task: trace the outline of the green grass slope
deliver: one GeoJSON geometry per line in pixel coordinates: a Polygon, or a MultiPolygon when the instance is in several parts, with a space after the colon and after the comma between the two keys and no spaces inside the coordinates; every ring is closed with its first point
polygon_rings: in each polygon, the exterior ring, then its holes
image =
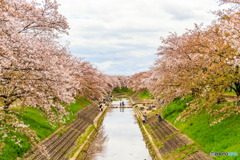
{"type": "Polygon", "coordinates": [[[151,98],[154,99],[153,95],[151,95],[147,89],[144,89],[140,90],[137,94],[136,91],[133,91],[127,88],[120,88],[122,89],[118,88],[116,88],[112,91],[115,93],[123,93],[129,95],[131,95],[138,94],[138,98],[139,97],[142,99],[147,99],[151,98]]]}
{"type": "Polygon", "coordinates": [[[139,97],[143,99],[147,99],[151,98],[154,99],[153,95],[149,93],[149,91],[147,89],[143,89],[143,91],[142,89],[138,95],[139,97]]]}
{"type": "Polygon", "coordinates": [[[122,89],[118,88],[114,88],[113,92],[116,93],[123,93],[130,94],[134,94],[135,92],[125,87],[121,88],[122,89]]]}
{"type": "MultiPolygon", "coordinates": [[[[187,107],[186,103],[187,103],[193,99],[193,97],[190,97],[183,100],[177,99],[173,102],[162,112],[162,116],[175,126],[181,131],[188,136],[193,140],[198,143],[200,148],[209,155],[211,151],[218,152],[237,152],[240,154],[240,114],[235,114],[228,118],[212,126],[209,124],[215,119],[212,117],[203,109],[200,113],[196,114],[185,122],[180,121],[174,124],[176,119],[183,110],[187,107]]],[[[217,156],[213,159],[222,160],[235,160],[240,159],[240,156],[217,156]]],[[[211,108],[215,108],[221,109],[221,106],[212,105],[211,108]]],[[[229,102],[225,102],[222,106],[227,105],[229,102]]]]}
{"type": "MultiPolygon", "coordinates": [[[[49,136],[57,130],[60,126],[61,125],[66,125],[57,123],[53,124],[57,127],[53,128],[47,121],[47,119],[44,115],[40,109],[30,108],[25,108],[24,110],[20,110],[18,109],[20,108],[15,108],[15,110],[19,110],[19,118],[21,118],[24,123],[31,126],[29,126],[29,127],[34,130],[35,130],[38,137],[42,140],[49,136]]],[[[5,141],[5,145],[2,150],[2,154],[0,156],[0,160],[13,160],[18,158],[16,157],[22,157],[27,151],[31,149],[31,148],[27,141],[26,140],[27,137],[18,132],[14,133],[10,133],[23,141],[19,144],[23,145],[20,147],[14,142],[10,140],[12,139],[6,139],[5,141]]],[[[68,124],[78,117],[77,116],[76,113],[87,105],[91,104],[86,99],[82,98],[78,99],[76,99],[76,103],[72,103],[71,105],[67,106],[67,110],[70,114],[68,120],[66,120],[66,124],[68,124]]],[[[1,136],[0,139],[1,141],[1,136]]]]}

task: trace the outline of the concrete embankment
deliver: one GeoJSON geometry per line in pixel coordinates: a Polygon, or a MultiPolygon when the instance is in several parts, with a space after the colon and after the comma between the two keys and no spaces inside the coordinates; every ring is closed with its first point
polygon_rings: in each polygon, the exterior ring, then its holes
{"type": "Polygon", "coordinates": [[[159,123],[156,114],[155,116],[156,112],[150,112],[147,107],[137,107],[140,105],[135,103],[133,99],[130,97],[131,102],[135,105],[134,110],[139,119],[139,124],[143,131],[143,134],[146,134],[148,139],[152,146],[150,150],[154,151],[156,155],[155,157],[160,160],[165,159],[169,160],[172,159],[174,160],[179,159],[184,159],[188,160],[192,159],[197,160],[209,160],[213,158],[207,156],[207,155],[196,146],[198,145],[185,135],[181,133],[178,129],[171,125],[167,120],[163,120],[159,123]],[[141,122],[142,117],[144,112],[148,112],[147,117],[148,115],[147,122],[144,126],[141,122]]]}
{"type": "Polygon", "coordinates": [[[95,137],[102,122],[109,108],[108,106],[104,106],[103,111],[95,118],[93,122],[95,127],[95,129],[90,133],[85,141],[71,159],[72,160],[82,160],[86,158],[88,150],[92,142],[95,137]]]}
{"type": "MultiPolygon", "coordinates": [[[[72,122],[68,125],[55,132],[54,134],[39,144],[39,147],[34,149],[26,155],[25,159],[41,160],[52,159],[56,159],[60,160],[69,159],[70,154],[71,155],[73,150],[77,147],[79,147],[77,143],[79,139],[82,135],[83,136],[88,129],[90,127],[94,125],[96,129],[97,127],[100,119],[102,118],[108,107],[104,105],[103,110],[101,113],[99,109],[97,106],[98,105],[93,103],[81,110],[77,113],[77,119],[72,122]]],[[[79,152],[80,154],[81,148],[79,148],[79,149],[73,157],[72,159],[76,159],[76,158],[79,152]]],[[[89,134],[92,135],[93,131],[89,134]]]]}
{"type": "Polygon", "coordinates": [[[142,123],[142,118],[143,114],[138,108],[136,105],[135,101],[131,98],[133,97],[129,97],[130,101],[134,107],[134,111],[137,117],[140,128],[142,132],[148,148],[151,155],[154,160],[163,160],[163,159],[159,151],[158,152],[158,148],[155,145],[151,135],[149,133],[145,127],[142,123]]]}

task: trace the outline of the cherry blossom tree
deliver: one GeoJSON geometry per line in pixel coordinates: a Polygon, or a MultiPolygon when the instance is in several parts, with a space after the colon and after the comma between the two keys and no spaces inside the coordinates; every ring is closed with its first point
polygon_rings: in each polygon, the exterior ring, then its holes
{"type": "Polygon", "coordinates": [[[57,12],[58,6],[55,0],[54,2],[47,0],[42,6],[34,1],[30,3],[23,1],[8,0],[10,1],[1,1],[0,22],[0,39],[1,43],[0,48],[0,96],[3,101],[3,107],[1,107],[1,113],[0,122],[3,127],[2,129],[3,139],[8,134],[6,133],[14,127],[21,132],[31,136],[33,142],[37,137],[32,135],[33,132],[25,125],[17,119],[10,106],[19,99],[23,106],[41,107],[45,113],[49,116],[52,121],[59,119],[62,120],[62,115],[66,113],[64,107],[55,101],[59,100],[66,103],[69,103],[74,101],[71,88],[72,82],[72,76],[65,70],[64,72],[62,63],[71,57],[63,45],[61,45],[55,41],[60,33],[67,33],[68,25],[65,18],[57,12]],[[55,107],[59,116],[57,119],[51,108],[51,106],[55,107]]]}
{"type": "MultiPolygon", "coordinates": [[[[12,109],[14,103],[19,103],[21,109],[27,107],[40,108],[47,117],[50,124],[54,122],[63,122],[63,116],[68,116],[68,112],[66,112],[64,104],[69,104],[75,101],[74,98],[79,96],[91,99],[96,99],[102,101],[104,94],[111,94],[114,87],[119,87],[126,86],[127,77],[123,76],[111,76],[104,74],[95,68],[89,63],[80,58],[72,56],[69,51],[68,45],[59,41],[60,34],[68,34],[69,27],[66,18],[58,12],[58,8],[59,4],[54,0],[45,0],[42,4],[35,1],[28,2],[24,0],[19,1],[15,0],[9,0],[5,1],[1,0],[0,11],[0,97],[3,104],[0,108],[0,127],[1,125],[0,135],[3,143],[5,138],[10,138],[14,139],[14,137],[8,137],[8,132],[20,132],[30,138],[31,145],[38,145],[35,143],[39,140],[35,133],[17,117],[18,113],[12,109]]],[[[15,138],[16,143],[20,145],[20,140],[15,138]]],[[[5,145],[1,142],[0,147],[5,145]]]]}
{"type": "Polygon", "coordinates": [[[151,93],[158,99],[162,99],[169,103],[173,101],[174,98],[179,96],[183,97],[191,93],[195,98],[191,103],[191,105],[181,114],[177,120],[183,119],[184,120],[205,108],[213,116],[219,115],[219,113],[224,113],[223,116],[218,119],[214,123],[219,122],[232,114],[240,112],[240,108],[232,104],[231,106],[226,106],[220,109],[212,110],[210,106],[214,103],[221,99],[228,88],[232,88],[236,93],[239,100],[240,93],[239,70],[239,22],[240,2],[235,0],[224,0],[219,2],[222,4],[231,4],[230,9],[221,10],[214,12],[219,18],[211,23],[212,24],[204,28],[202,24],[196,25],[194,29],[187,29],[186,32],[181,35],[177,35],[176,33],[172,33],[166,38],[161,38],[162,43],[157,54],[160,58],[156,59],[154,66],[150,68],[149,77],[143,76],[144,72],[133,75],[129,80],[129,84],[134,90],[138,90],[143,87],[148,88],[151,93]],[[198,104],[199,100],[201,100],[201,104],[198,104]]]}

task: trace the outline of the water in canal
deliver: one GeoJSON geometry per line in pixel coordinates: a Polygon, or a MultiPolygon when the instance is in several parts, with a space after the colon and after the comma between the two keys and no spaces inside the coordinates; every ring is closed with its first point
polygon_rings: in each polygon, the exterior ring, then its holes
{"type": "MultiPolygon", "coordinates": [[[[136,119],[135,114],[132,108],[110,108],[106,115],[104,120],[100,128],[96,137],[89,148],[88,153],[86,159],[89,160],[150,160],[152,159],[147,148],[145,143],[141,132],[136,119]]],[[[121,102],[115,101],[119,104],[121,102]]]]}

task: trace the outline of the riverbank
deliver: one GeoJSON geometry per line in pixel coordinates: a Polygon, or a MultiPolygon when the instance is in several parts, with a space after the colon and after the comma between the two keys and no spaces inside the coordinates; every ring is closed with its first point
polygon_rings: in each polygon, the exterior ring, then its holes
{"type": "MultiPolygon", "coordinates": [[[[176,127],[183,133],[187,135],[196,142],[197,146],[203,150],[206,154],[210,155],[210,152],[227,152],[231,153],[232,152],[240,154],[240,138],[239,134],[240,130],[240,114],[233,114],[219,123],[211,126],[211,122],[213,122],[216,117],[211,117],[211,113],[209,113],[204,109],[190,118],[185,121],[186,122],[181,121],[175,122],[180,113],[188,107],[187,104],[194,98],[189,97],[184,99],[176,99],[169,105],[164,109],[162,113],[163,117],[176,127]]],[[[235,160],[239,159],[239,156],[215,156],[214,159],[219,160],[235,160]]],[[[220,110],[225,107],[232,102],[225,102],[219,105],[212,105],[211,108],[220,110]]]]}
{"type": "MultiPolygon", "coordinates": [[[[40,147],[33,150],[28,154],[26,155],[25,159],[65,159],[70,156],[74,156],[80,146],[86,139],[84,134],[87,132],[87,133],[92,132],[92,130],[96,128],[94,125],[94,123],[97,117],[99,120],[99,114],[101,115],[104,113],[99,111],[99,109],[95,103],[92,103],[83,109],[77,112],[77,119],[73,121],[68,125],[64,127],[61,131],[56,132],[44,142],[39,144],[40,147]],[[75,150],[73,149],[78,148],[75,150]],[[77,143],[80,142],[82,143],[77,143]]],[[[104,107],[104,111],[105,111],[107,107],[105,105],[104,107]]]]}
{"type": "MultiPolygon", "coordinates": [[[[42,143],[57,132],[62,132],[60,131],[64,129],[65,125],[72,123],[77,117],[76,113],[80,110],[84,108],[91,103],[92,102],[90,102],[83,98],[78,98],[80,99],[76,99],[76,103],[73,103],[68,106],[66,106],[66,110],[69,114],[69,119],[64,118],[66,123],[61,123],[57,122],[50,125],[50,124],[46,115],[41,109],[20,107],[16,106],[12,108],[14,111],[18,112],[18,117],[27,125],[33,130],[35,130],[37,135],[42,143]],[[53,124],[56,127],[52,127],[53,124]]],[[[22,134],[17,132],[13,132],[11,134],[13,135],[17,138],[21,140],[20,145],[21,143],[21,147],[13,142],[10,138],[5,140],[5,145],[2,149],[2,154],[0,154],[0,159],[3,160],[14,160],[18,158],[16,157],[23,157],[25,153],[32,149],[31,148],[30,144],[28,143],[26,139],[29,138],[22,134]]]]}
{"type": "Polygon", "coordinates": [[[176,159],[185,159],[208,160],[213,159],[203,152],[202,151],[198,145],[188,137],[172,125],[165,119],[159,123],[157,117],[155,114],[159,111],[153,110],[154,111],[149,110],[149,107],[144,105],[145,106],[138,107],[143,104],[136,103],[130,96],[131,101],[135,107],[134,108],[136,115],[138,116],[139,122],[140,127],[142,131],[146,138],[146,142],[149,146],[149,150],[154,159],[155,158],[160,160],[165,159],[169,160],[171,159],[175,160],[176,159]],[[147,119],[147,123],[143,125],[142,122],[142,115],[146,112],[148,117],[147,119]]]}
{"type": "MultiPolygon", "coordinates": [[[[102,123],[107,112],[109,108],[110,107],[106,106],[103,108],[103,112],[102,112],[95,118],[94,123],[95,121],[94,128],[91,132],[87,133],[86,134],[87,138],[83,141],[82,142],[85,142],[83,144],[79,145],[79,148],[72,158],[70,155],[71,159],[72,160],[81,160],[85,159],[86,155],[87,157],[88,150],[98,131],[100,126],[102,123]]],[[[79,140],[81,141],[81,139],[79,140]]]]}
{"type": "Polygon", "coordinates": [[[153,160],[163,160],[163,159],[159,151],[158,152],[158,148],[155,146],[154,141],[151,135],[147,130],[142,122],[142,118],[141,118],[143,115],[141,111],[139,110],[137,109],[139,108],[134,108],[134,111],[138,120],[138,123],[142,133],[147,146],[151,155],[153,160]]]}

